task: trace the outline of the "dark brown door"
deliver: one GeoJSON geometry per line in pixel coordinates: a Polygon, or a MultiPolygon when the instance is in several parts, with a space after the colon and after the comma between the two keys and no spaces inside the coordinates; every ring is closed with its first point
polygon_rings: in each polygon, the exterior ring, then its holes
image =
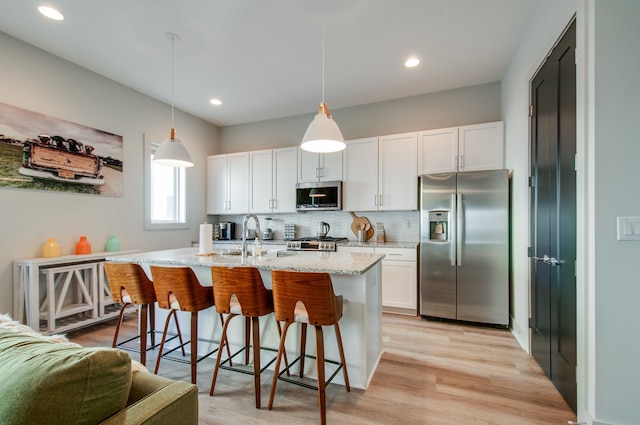
{"type": "Polygon", "coordinates": [[[531,302],[532,354],[572,409],[576,412],[576,281],[575,277],[576,255],[576,188],[575,184],[576,118],[575,26],[574,21],[531,82],[531,92],[533,109],[531,130],[532,222],[532,275],[531,302]]]}

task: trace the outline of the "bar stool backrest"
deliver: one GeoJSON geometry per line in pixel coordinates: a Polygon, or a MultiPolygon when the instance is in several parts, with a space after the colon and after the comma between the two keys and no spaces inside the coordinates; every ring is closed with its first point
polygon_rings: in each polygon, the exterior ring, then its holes
{"type": "Polygon", "coordinates": [[[156,300],[156,296],[153,283],[139,264],[134,263],[104,262],[104,268],[113,300],[118,303],[123,303],[123,289],[130,299],[130,303],[137,304],[153,304],[156,300]]]}
{"type": "Polygon", "coordinates": [[[241,307],[242,311],[242,315],[254,317],[264,316],[273,312],[273,303],[271,291],[266,289],[258,269],[251,267],[235,267],[231,268],[222,266],[211,266],[214,300],[217,312],[227,314],[231,313],[231,304],[232,296],[235,295],[237,300],[241,307]]]}
{"type": "Polygon", "coordinates": [[[272,286],[275,314],[277,321],[287,321],[291,322],[295,320],[296,306],[298,301],[302,302],[307,311],[310,324],[317,326],[327,326],[336,324],[342,316],[342,296],[336,296],[334,292],[329,274],[325,273],[317,273],[282,271],[273,270],[272,275],[272,286]]]}
{"type": "Polygon", "coordinates": [[[150,266],[156,295],[159,308],[172,309],[171,305],[174,300],[178,302],[180,310],[184,311],[195,312],[206,309],[213,304],[213,295],[211,289],[207,287],[203,287],[192,269],[188,267],[177,267],[155,266],[150,266]]]}

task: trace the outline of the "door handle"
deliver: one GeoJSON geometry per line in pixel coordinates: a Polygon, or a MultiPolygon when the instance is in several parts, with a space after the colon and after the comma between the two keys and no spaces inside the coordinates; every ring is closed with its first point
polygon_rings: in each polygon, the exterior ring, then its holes
{"type": "MultiPolygon", "coordinates": [[[[456,266],[456,254],[457,250],[456,246],[457,242],[457,219],[451,216],[450,238],[449,236],[450,244],[450,254],[449,252],[450,258],[451,266],[456,266]]],[[[456,195],[451,193],[451,214],[456,210],[456,195]]]]}
{"type": "Polygon", "coordinates": [[[553,257],[551,257],[547,259],[546,263],[554,267],[560,265],[561,261],[560,261],[553,257]]]}
{"type": "Polygon", "coordinates": [[[464,217],[462,207],[462,194],[458,193],[457,196],[457,233],[456,254],[457,266],[462,266],[462,239],[464,231],[464,217]]]}
{"type": "Polygon", "coordinates": [[[554,257],[550,257],[546,254],[542,256],[544,257],[539,257],[533,256],[532,258],[538,261],[545,262],[543,263],[548,264],[554,267],[559,265],[563,262],[558,260],[554,257]]]}

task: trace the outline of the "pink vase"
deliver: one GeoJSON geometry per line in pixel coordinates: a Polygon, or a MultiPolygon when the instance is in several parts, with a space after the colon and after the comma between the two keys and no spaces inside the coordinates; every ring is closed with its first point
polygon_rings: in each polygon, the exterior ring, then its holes
{"type": "Polygon", "coordinates": [[[76,245],[76,247],[75,251],[76,255],[87,254],[91,254],[91,245],[88,240],[86,236],[81,236],[80,239],[76,245]]]}

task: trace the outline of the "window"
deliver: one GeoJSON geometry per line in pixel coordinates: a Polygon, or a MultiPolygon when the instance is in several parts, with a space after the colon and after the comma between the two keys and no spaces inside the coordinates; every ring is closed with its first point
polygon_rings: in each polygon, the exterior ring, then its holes
{"type": "Polygon", "coordinates": [[[186,217],[186,168],[155,165],[152,161],[154,153],[162,141],[161,138],[145,134],[145,151],[144,155],[145,169],[145,229],[164,229],[187,228],[186,217]]]}

